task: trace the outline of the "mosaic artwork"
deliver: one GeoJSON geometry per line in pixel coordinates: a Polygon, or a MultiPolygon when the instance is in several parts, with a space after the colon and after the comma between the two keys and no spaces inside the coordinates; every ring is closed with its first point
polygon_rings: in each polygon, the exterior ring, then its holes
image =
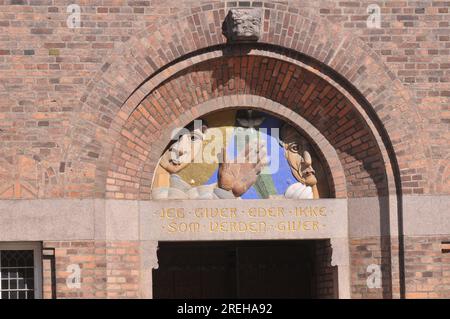
{"type": "Polygon", "coordinates": [[[323,167],[313,147],[299,131],[288,123],[269,114],[249,109],[224,111],[197,120],[182,129],[173,132],[173,139],[162,155],[154,177],[152,192],[153,199],[273,199],[278,198],[301,199],[315,199],[329,196],[329,189],[323,167]]]}

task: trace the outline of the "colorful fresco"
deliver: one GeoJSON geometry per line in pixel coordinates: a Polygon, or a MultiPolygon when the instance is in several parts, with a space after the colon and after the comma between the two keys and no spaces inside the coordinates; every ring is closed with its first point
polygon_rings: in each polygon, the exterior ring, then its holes
{"type": "Polygon", "coordinates": [[[162,155],[155,174],[152,191],[153,199],[261,199],[276,198],[309,199],[328,197],[329,193],[328,185],[323,168],[313,148],[305,137],[294,127],[271,115],[254,110],[228,110],[204,117],[175,132],[173,140],[162,155]]]}

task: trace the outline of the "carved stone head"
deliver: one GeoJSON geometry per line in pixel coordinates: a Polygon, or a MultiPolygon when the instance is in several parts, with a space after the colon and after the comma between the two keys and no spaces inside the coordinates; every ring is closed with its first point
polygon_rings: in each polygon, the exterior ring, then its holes
{"type": "Polygon", "coordinates": [[[261,27],[261,10],[257,8],[249,8],[243,9],[231,9],[228,14],[224,22],[223,28],[223,32],[229,41],[240,42],[245,42],[258,41],[260,37],[261,27]]]}

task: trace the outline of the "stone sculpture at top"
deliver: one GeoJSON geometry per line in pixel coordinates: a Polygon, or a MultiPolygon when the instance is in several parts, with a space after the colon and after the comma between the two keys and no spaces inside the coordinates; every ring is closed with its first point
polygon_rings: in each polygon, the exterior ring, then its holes
{"type": "Polygon", "coordinates": [[[254,42],[259,40],[261,31],[261,10],[257,8],[239,8],[235,9],[231,9],[228,14],[224,22],[223,29],[224,34],[230,42],[254,42]]]}

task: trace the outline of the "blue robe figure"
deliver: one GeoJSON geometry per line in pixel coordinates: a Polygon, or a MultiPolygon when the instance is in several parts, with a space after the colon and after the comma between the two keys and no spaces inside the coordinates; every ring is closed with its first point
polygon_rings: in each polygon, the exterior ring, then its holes
{"type": "MultiPolygon", "coordinates": [[[[289,165],[284,155],[284,149],[280,144],[278,135],[283,122],[280,120],[266,114],[263,122],[259,128],[263,139],[265,139],[267,149],[267,153],[271,162],[268,166],[263,169],[256,183],[251,187],[240,197],[244,199],[257,199],[268,198],[272,195],[283,195],[289,186],[297,182],[292,173],[289,165]],[[278,129],[278,134],[274,134],[274,129],[278,129]]],[[[227,154],[229,159],[235,159],[240,150],[236,145],[236,135],[241,128],[235,128],[229,144],[227,148],[227,154]]],[[[217,168],[206,184],[218,183],[218,170],[217,168]]]]}

